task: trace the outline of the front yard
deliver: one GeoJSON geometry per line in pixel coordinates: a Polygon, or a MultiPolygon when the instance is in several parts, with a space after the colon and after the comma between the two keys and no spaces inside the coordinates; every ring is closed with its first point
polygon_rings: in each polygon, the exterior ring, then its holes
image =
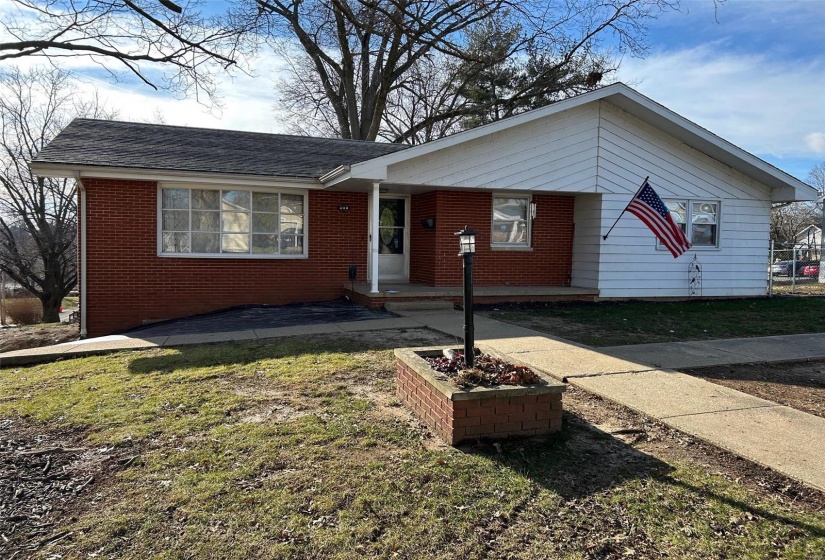
{"type": "Polygon", "coordinates": [[[481,443],[458,450],[439,445],[394,399],[392,347],[455,343],[425,330],[320,336],[121,353],[0,372],[0,558],[524,558],[614,559],[625,558],[813,558],[825,556],[825,495],[576,390],[566,392],[563,434],[552,438],[481,443]]]}
{"type": "Polygon", "coordinates": [[[775,298],[662,302],[632,301],[620,302],[524,304],[526,305],[486,306],[482,312],[495,319],[516,324],[593,346],[605,346],[781,335],[820,332],[825,332],[825,298],[775,298]]]}

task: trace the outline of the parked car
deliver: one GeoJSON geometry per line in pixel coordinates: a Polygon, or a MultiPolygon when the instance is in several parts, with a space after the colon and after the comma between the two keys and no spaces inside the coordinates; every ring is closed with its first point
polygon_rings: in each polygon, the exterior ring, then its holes
{"type": "MultiPolygon", "coordinates": [[[[791,277],[793,276],[794,262],[792,261],[779,261],[772,264],[770,268],[772,275],[778,275],[791,277]]],[[[819,261],[803,260],[797,260],[795,263],[796,276],[805,276],[803,271],[806,267],[813,266],[817,266],[817,272],[810,275],[818,275],[818,271],[819,261]]]]}
{"type": "Polygon", "coordinates": [[[792,261],[779,261],[772,264],[770,268],[771,274],[776,276],[777,275],[790,276],[789,270],[792,265],[792,261]]]}
{"type": "Polygon", "coordinates": [[[801,272],[802,276],[809,277],[819,277],[819,272],[820,264],[810,264],[803,267],[801,272]]]}

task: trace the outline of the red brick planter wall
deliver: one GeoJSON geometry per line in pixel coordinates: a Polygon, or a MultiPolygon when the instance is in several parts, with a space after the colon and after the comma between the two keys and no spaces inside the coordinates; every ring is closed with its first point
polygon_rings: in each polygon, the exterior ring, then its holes
{"type": "Polygon", "coordinates": [[[464,390],[453,387],[427,366],[421,355],[440,355],[441,349],[398,349],[396,353],[396,373],[397,395],[416,416],[449,445],[454,445],[464,440],[486,437],[501,438],[513,436],[530,436],[554,433],[561,429],[563,384],[550,382],[543,385],[520,388],[511,387],[483,388],[464,390]],[[422,371],[422,362],[428,371],[422,371]]]}

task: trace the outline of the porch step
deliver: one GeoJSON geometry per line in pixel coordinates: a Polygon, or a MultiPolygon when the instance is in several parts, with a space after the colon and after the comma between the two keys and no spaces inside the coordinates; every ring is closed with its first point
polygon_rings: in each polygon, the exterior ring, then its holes
{"type": "Polygon", "coordinates": [[[425,311],[440,310],[452,310],[456,307],[452,302],[448,301],[428,300],[419,300],[416,301],[388,302],[384,304],[384,308],[388,311],[393,312],[414,311],[427,310],[425,311]]]}

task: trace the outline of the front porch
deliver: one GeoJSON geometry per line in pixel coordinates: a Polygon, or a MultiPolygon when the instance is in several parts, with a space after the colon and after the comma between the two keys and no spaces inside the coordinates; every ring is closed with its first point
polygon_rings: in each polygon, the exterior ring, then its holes
{"type": "MultiPolygon", "coordinates": [[[[463,299],[463,286],[433,286],[420,284],[379,282],[379,292],[372,294],[370,284],[360,283],[344,286],[345,295],[354,301],[372,308],[381,308],[387,303],[436,301],[447,301],[459,305],[463,299]]],[[[510,302],[567,301],[596,301],[600,291],[596,289],[564,286],[474,286],[474,303],[491,304],[510,302]]]]}

